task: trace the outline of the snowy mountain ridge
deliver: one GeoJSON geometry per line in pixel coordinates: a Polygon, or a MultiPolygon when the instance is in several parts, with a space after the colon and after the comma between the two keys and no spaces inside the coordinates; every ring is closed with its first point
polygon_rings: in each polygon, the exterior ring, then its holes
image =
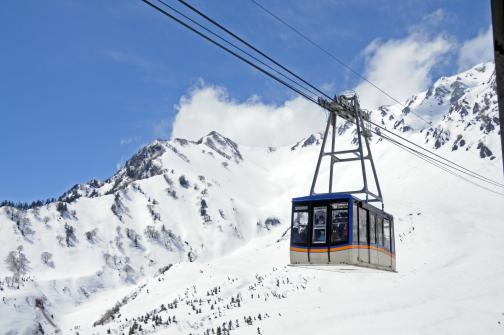
{"type": "MultiPolygon", "coordinates": [[[[332,271],[288,267],[290,198],[307,194],[323,134],[312,134],[293,145],[275,148],[253,148],[240,145],[215,131],[197,140],[177,139],[156,141],[142,148],[106,181],[93,180],[73,187],[56,202],[26,210],[8,206],[0,207],[1,256],[16,262],[0,262],[0,331],[10,334],[39,333],[90,334],[115,333],[248,334],[301,333],[329,327],[329,320],[337,320],[341,331],[354,329],[392,333],[409,333],[452,331],[467,333],[476,330],[476,323],[464,324],[468,315],[476,315],[476,320],[490,333],[499,333],[504,297],[497,281],[504,268],[487,257],[489,247],[496,256],[504,252],[497,236],[502,233],[499,196],[461,181],[415,159],[376,137],[372,138],[373,152],[385,195],[387,210],[395,216],[399,274],[343,267],[332,271]],[[334,303],[331,297],[336,297],[345,309],[329,309],[334,303]],[[485,267],[478,273],[470,272],[476,265],[485,267]],[[403,321],[403,327],[393,325],[398,319],[403,321]],[[433,322],[422,322],[417,315],[433,322]],[[485,287],[475,286],[485,280],[485,287]],[[301,322],[307,314],[311,319],[301,322]],[[484,227],[476,223],[485,220],[484,227]]],[[[408,110],[399,105],[383,106],[371,113],[375,121],[464,165],[497,180],[501,180],[497,110],[493,64],[486,63],[455,76],[439,79],[429,90],[415,95],[406,102],[408,110]],[[429,126],[419,120],[412,111],[433,122],[429,126]]],[[[347,122],[338,127],[337,145],[349,146],[356,135],[347,122]]],[[[337,186],[360,183],[351,167],[337,172],[337,186]]]]}
{"type": "Polygon", "coordinates": [[[495,159],[494,151],[499,149],[499,142],[493,142],[487,138],[488,134],[499,129],[495,75],[495,68],[493,63],[483,63],[454,76],[440,78],[427,90],[418,94],[414,95],[405,102],[406,107],[397,104],[392,106],[383,106],[378,109],[381,118],[377,118],[381,124],[398,131],[405,132],[416,130],[425,135],[420,142],[434,149],[438,149],[442,146],[449,145],[453,151],[463,147],[467,151],[475,146],[481,158],[495,159]],[[464,135],[468,138],[477,138],[476,142],[467,144],[464,135]],[[431,123],[430,127],[427,122],[431,123]]]}

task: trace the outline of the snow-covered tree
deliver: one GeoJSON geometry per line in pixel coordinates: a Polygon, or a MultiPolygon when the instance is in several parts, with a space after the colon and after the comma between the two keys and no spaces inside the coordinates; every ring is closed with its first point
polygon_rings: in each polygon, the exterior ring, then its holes
{"type": "Polygon", "coordinates": [[[97,235],[98,229],[96,228],[90,231],[87,231],[85,234],[87,241],[92,244],[96,243],[98,241],[98,237],[97,235]]]}
{"type": "Polygon", "coordinates": [[[65,223],[64,229],[65,227],[65,236],[66,246],[69,247],[75,247],[77,243],[77,239],[75,235],[75,228],[72,226],[66,223],[65,223]]]}
{"type": "Polygon", "coordinates": [[[19,282],[20,277],[25,274],[29,272],[29,264],[30,262],[26,256],[23,252],[23,248],[20,244],[16,250],[10,252],[6,258],[5,262],[9,271],[13,272],[13,279],[15,282],[19,282]]]}
{"type": "Polygon", "coordinates": [[[126,234],[127,238],[131,241],[131,245],[135,248],[142,249],[141,241],[142,237],[134,230],[129,228],[126,229],[126,234]]]}
{"type": "Polygon", "coordinates": [[[114,196],[114,202],[111,207],[111,210],[116,217],[122,222],[123,222],[124,218],[125,215],[129,216],[129,210],[122,200],[121,195],[118,191],[114,196]]]}
{"type": "Polygon", "coordinates": [[[53,255],[49,252],[42,252],[41,257],[42,263],[52,268],[56,267],[55,266],[54,262],[52,259],[53,255]]]}

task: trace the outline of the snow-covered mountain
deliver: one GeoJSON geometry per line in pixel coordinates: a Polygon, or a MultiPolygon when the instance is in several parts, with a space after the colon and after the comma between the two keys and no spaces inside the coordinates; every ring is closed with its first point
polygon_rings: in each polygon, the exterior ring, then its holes
{"type": "MultiPolygon", "coordinates": [[[[196,141],[184,139],[159,140],[141,149],[109,179],[76,185],[54,202],[27,210],[8,206],[0,207],[0,297],[0,332],[10,334],[105,334],[140,333],[173,334],[270,334],[318,332],[404,333],[500,333],[504,331],[504,293],[501,282],[504,275],[502,209],[504,197],[435,168],[386,142],[373,137],[373,152],[386,202],[386,210],[395,216],[398,273],[347,267],[288,267],[290,201],[293,196],[307,195],[321,142],[321,134],[313,134],[287,147],[250,148],[239,144],[217,132],[212,132],[196,141]]],[[[406,108],[399,105],[383,106],[371,112],[374,120],[410,139],[487,176],[502,182],[494,66],[487,62],[455,76],[441,78],[428,90],[415,95],[405,102],[406,108]],[[420,114],[429,124],[415,116],[420,114]]],[[[359,183],[359,177],[351,167],[337,172],[337,188],[359,183]]],[[[349,123],[339,125],[338,145],[349,146],[355,135],[349,123]]]]}
{"type": "Polygon", "coordinates": [[[458,150],[477,151],[481,158],[495,159],[495,152],[499,152],[500,142],[498,138],[490,135],[499,130],[499,121],[497,105],[496,85],[494,67],[494,63],[483,63],[469,70],[450,77],[443,77],[436,81],[428,90],[412,96],[404,103],[405,107],[398,104],[391,106],[383,106],[377,109],[379,113],[374,113],[375,118],[388,128],[404,133],[411,132],[417,132],[421,134],[418,138],[418,143],[423,143],[427,147],[438,149],[444,146],[449,146],[452,151],[458,150]]]}

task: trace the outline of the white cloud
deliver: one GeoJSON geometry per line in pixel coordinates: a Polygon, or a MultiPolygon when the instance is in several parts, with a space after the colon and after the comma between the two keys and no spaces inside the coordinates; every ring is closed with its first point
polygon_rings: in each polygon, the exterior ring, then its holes
{"type": "Polygon", "coordinates": [[[492,27],[490,26],[485,30],[480,32],[477,36],[472,39],[465,41],[462,45],[459,52],[458,63],[459,71],[467,70],[473,66],[480,63],[494,60],[492,27]]]}
{"type": "Polygon", "coordinates": [[[246,101],[240,102],[231,99],[224,88],[201,83],[191,90],[187,96],[182,97],[177,108],[178,112],[173,125],[172,136],[190,139],[197,139],[205,135],[210,131],[215,130],[241,144],[251,146],[276,146],[293,144],[302,137],[322,130],[325,125],[326,119],[325,112],[313,104],[300,97],[293,98],[279,106],[262,103],[256,95],[246,101]]]}
{"type": "MultiPolygon", "coordinates": [[[[364,76],[393,97],[401,101],[418,92],[425,90],[432,81],[431,74],[434,67],[442,62],[453,46],[450,39],[442,35],[430,37],[427,33],[414,29],[409,36],[402,39],[391,39],[386,41],[375,40],[369,44],[363,52],[365,59],[365,65],[364,76]]],[[[385,104],[391,104],[396,103],[367,82],[363,81],[355,89],[360,96],[361,104],[367,108],[373,108],[385,104]]]]}

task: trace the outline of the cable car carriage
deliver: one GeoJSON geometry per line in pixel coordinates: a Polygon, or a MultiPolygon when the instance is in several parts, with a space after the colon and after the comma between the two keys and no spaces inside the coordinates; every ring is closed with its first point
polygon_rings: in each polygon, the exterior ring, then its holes
{"type": "Polygon", "coordinates": [[[381,210],[349,194],[337,194],[333,193],[294,198],[292,202],[292,217],[290,258],[291,264],[352,264],[378,268],[388,270],[395,270],[395,261],[393,217],[381,210]]]}
{"type": "Polygon", "coordinates": [[[370,130],[366,129],[364,121],[369,118],[359,108],[357,95],[349,96],[341,95],[330,102],[319,100],[330,112],[311,189],[310,196],[292,198],[290,261],[291,265],[310,264],[350,264],[392,271],[396,270],[393,216],[383,210],[383,199],[369,145],[370,130]],[[334,164],[348,161],[360,161],[364,185],[362,189],[346,192],[332,192],[334,164]],[[336,115],[356,124],[358,147],[351,150],[335,151],[336,115]],[[328,155],[331,159],[329,174],[329,193],[315,194],[315,187],[322,159],[328,155]],[[366,174],[366,160],[370,163],[377,191],[377,195],[369,190],[366,174]],[[329,152],[324,151],[330,127],[332,131],[332,146],[329,152]],[[382,204],[381,210],[371,204],[377,202],[382,204]],[[363,150],[362,137],[366,146],[366,155],[363,150]]]}

